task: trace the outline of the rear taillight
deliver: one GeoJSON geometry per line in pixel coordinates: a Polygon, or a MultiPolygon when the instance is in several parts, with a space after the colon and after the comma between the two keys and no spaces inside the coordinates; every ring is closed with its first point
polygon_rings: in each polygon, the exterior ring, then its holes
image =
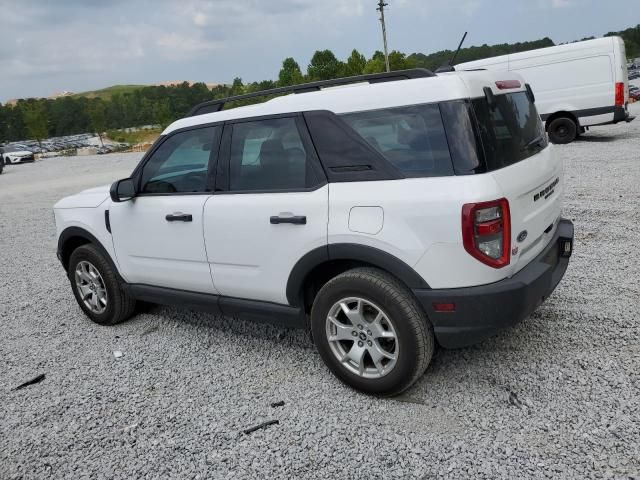
{"type": "Polygon", "coordinates": [[[463,244],[466,251],[481,262],[494,268],[502,268],[510,263],[510,244],[511,240],[509,203],[507,199],[503,198],[498,200],[487,202],[465,204],[462,209],[462,228],[463,244]]]}
{"type": "Polygon", "coordinates": [[[624,104],[625,92],[625,86],[623,82],[619,82],[615,84],[615,105],[618,106],[623,106],[624,104]]]}

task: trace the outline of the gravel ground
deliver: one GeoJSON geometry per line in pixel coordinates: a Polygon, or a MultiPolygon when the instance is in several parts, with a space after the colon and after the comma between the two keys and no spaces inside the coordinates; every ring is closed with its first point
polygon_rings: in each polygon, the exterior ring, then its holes
{"type": "Polygon", "coordinates": [[[340,384],[324,367],[306,333],[158,306],[120,326],[108,328],[91,324],[74,302],[68,282],[55,256],[55,232],[51,207],[60,197],[128,175],[138,160],[139,154],[50,159],[30,165],[9,166],[0,177],[0,412],[0,478],[595,478],[640,478],[640,311],[639,290],[640,198],[640,122],[595,129],[580,141],[557,149],[567,164],[566,214],[576,225],[575,253],[567,274],[552,297],[521,325],[474,347],[453,351],[440,350],[423,378],[399,399],[378,399],[359,394],[340,384]],[[14,387],[43,372],[45,381],[14,392],[14,387]],[[242,430],[268,420],[280,421],[246,436],[242,430]]]}

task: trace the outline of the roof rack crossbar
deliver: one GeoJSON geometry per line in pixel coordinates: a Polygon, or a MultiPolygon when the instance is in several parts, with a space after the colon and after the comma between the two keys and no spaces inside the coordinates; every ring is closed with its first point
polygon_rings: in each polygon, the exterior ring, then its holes
{"type": "Polygon", "coordinates": [[[236,101],[265,96],[287,93],[293,93],[298,94],[321,90],[323,88],[366,82],[371,83],[379,83],[391,81],[431,77],[436,75],[429,70],[421,68],[412,69],[355,76],[295,85],[265,90],[219,99],[204,102],[197,105],[186,115],[188,117],[217,112],[223,109],[225,104],[236,101]]]}

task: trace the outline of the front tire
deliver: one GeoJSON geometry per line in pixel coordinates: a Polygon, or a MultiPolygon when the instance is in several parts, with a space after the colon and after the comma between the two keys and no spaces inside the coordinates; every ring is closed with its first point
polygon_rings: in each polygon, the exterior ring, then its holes
{"type": "Polygon", "coordinates": [[[315,299],[311,314],[311,329],[316,346],[327,367],[344,383],[366,393],[388,396],[397,395],[411,386],[425,371],[431,359],[434,349],[434,338],[432,326],[411,291],[396,278],[380,270],[372,268],[355,268],[335,277],[322,287],[315,299]]]}
{"type": "Polygon", "coordinates": [[[118,277],[114,269],[101,251],[92,244],[81,245],[70,256],[68,275],[74,295],[80,307],[87,316],[97,324],[109,326],[125,321],[133,315],[136,304],[136,300],[122,288],[118,277]]]}
{"type": "Polygon", "coordinates": [[[573,120],[567,117],[560,117],[555,119],[549,124],[548,131],[549,137],[552,143],[557,144],[566,144],[570,143],[576,139],[578,134],[578,126],[573,120]]]}

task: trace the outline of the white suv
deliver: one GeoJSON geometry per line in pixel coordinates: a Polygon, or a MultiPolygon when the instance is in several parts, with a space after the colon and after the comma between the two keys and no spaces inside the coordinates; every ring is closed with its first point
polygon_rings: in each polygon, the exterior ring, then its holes
{"type": "Polygon", "coordinates": [[[449,73],[436,76],[425,70],[411,70],[302,85],[213,101],[195,107],[189,116],[170,125],[128,178],[66,198],[55,204],[59,259],[67,271],[75,297],[83,311],[96,323],[110,326],[133,315],[136,300],[198,308],[229,316],[310,328],[319,353],[335,375],[348,384],[365,392],[392,395],[406,389],[427,369],[436,342],[445,347],[467,346],[527,317],[553,291],[566,270],[572,249],[573,225],[561,217],[563,170],[546,138],[531,91],[517,75],[482,71],[449,73]],[[223,105],[255,96],[295,92],[259,104],[223,110],[223,105]]]}

